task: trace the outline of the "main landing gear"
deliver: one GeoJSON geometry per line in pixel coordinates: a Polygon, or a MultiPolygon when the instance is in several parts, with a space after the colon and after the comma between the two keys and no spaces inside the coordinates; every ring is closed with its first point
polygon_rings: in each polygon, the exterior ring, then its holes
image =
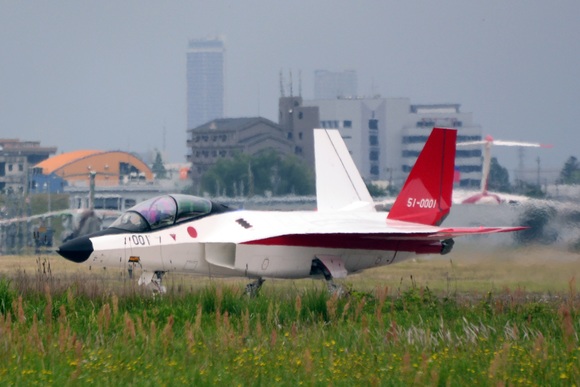
{"type": "Polygon", "coordinates": [[[246,285],[245,291],[247,295],[251,298],[253,298],[257,296],[260,290],[262,285],[265,281],[262,277],[259,278],[246,285]]]}
{"type": "Polygon", "coordinates": [[[151,286],[152,290],[157,293],[162,294],[166,293],[166,287],[162,285],[162,279],[165,274],[165,271],[155,271],[153,272],[142,272],[142,273],[138,281],[139,285],[151,286]]]}
{"type": "Polygon", "coordinates": [[[334,278],[346,278],[347,273],[341,258],[333,256],[319,256],[312,261],[311,272],[309,273],[313,276],[323,276],[326,282],[327,289],[331,295],[341,297],[348,294],[348,290],[342,285],[334,282],[334,278]]]}

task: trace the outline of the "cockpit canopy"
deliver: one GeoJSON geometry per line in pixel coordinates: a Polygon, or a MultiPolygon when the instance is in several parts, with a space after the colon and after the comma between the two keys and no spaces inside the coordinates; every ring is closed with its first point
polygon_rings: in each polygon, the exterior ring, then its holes
{"type": "Polygon", "coordinates": [[[115,228],[133,232],[142,232],[154,230],[175,224],[180,222],[197,218],[213,213],[220,213],[230,210],[222,205],[214,203],[207,199],[188,195],[174,194],[156,197],[142,202],[128,210],[117,219],[109,228],[115,228]]]}

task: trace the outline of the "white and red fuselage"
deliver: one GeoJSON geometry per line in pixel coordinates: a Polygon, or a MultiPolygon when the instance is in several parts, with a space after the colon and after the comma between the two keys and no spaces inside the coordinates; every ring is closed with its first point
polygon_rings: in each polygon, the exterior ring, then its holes
{"type": "Polygon", "coordinates": [[[70,260],[94,266],[127,268],[138,263],[145,273],[183,272],[215,276],[240,276],[252,278],[300,278],[323,275],[327,279],[340,278],[357,271],[402,261],[415,254],[448,253],[453,245],[452,238],[464,235],[516,231],[522,227],[496,227],[448,228],[439,226],[450,211],[454,169],[456,130],[435,128],[432,132],[389,213],[376,212],[371,198],[338,132],[329,130],[315,130],[316,156],[317,211],[294,211],[290,212],[233,210],[207,199],[186,195],[163,195],[138,204],[120,217],[107,229],[95,234],[77,238],[60,246],[58,253],[70,260]]]}
{"type": "Polygon", "coordinates": [[[83,263],[93,266],[125,268],[132,262],[139,262],[144,271],[187,272],[205,275],[292,278],[302,278],[310,275],[313,258],[331,256],[342,262],[347,273],[401,261],[416,253],[441,253],[442,247],[437,232],[445,234],[444,228],[424,225],[418,229],[416,225],[398,221],[387,221],[385,213],[343,213],[232,211],[207,216],[156,231],[135,233],[125,232],[89,237],[93,250],[83,263]],[[356,236],[339,232],[353,224],[358,224],[356,236]]]}

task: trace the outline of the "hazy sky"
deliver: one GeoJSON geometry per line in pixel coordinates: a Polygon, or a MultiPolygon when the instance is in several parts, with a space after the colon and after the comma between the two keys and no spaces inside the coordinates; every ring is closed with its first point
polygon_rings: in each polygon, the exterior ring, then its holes
{"type": "MultiPolygon", "coordinates": [[[[58,146],[59,152],[81,149],[119,149],[139,152],[163,146],[163,129],[169,162],[186,160],[186,52],[188,39],[220,35],[226,40],[226,107],[228,117],[261,115],[277,122],[277,100],[279,96],[279,72],[302,74],[302,97],[312,99],[314,69],[340,70],[355,69],[358,75],[360,94],[410,98],[412,103],[461,103],[463,111],[474,113],[474,121],[483,126],[483,133],[499,139],[543,142],[555,145],[551,150],[526,150],[526,167],[535,168],[538,155],[543,168],[559,170],[570,155],[580,156],[580,1],[463,0],[451,1],[312,0],[168,1],[22,1],[0,0],[0,137],[40,140],[44,146],[58,146]]],[[[511,171],[517,167],[517,150],[496,147],[492,153],[511,171]]]]}

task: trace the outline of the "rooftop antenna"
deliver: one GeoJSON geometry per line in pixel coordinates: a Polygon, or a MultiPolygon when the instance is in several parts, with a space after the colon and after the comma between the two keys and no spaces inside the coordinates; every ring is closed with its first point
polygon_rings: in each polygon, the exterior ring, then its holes
{"type": "Polygon", "coordinates": [[[289,71],[289,85],[290,93],[290,97],[293,97],[293,90],[292,73],[290,69],[289,71]]]}
{"type": "Polygon", "coordinates": [[[302,95],[302,85],[301,74],[301,70],[299,70],[299,81],[298,79],[299,85],[298,84],[299,90],[299,95],[297,96],[301,97],[302,95]]]}
{"type": "Polygon", "coordinates": [[[280,89],[280,93],[281,97],[285,97],[285,93],[283,81],[283,73],[281,69],[279,75],[280,89]]]}

